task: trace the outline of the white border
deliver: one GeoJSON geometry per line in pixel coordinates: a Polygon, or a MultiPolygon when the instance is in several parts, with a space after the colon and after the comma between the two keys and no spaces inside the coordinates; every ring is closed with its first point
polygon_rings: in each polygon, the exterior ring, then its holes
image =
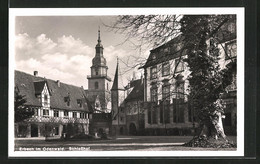
{"type": "Polygon", "coordinates": [[[179,157],[206,156],[210,156],[214,157],[219,156],[244,156],[244,55],[244,8],[239,8],[234,8],[141,8],[143,9],[137,8],[62,8],[64,9],[56,8],[47,9],[25,8],[10,8],[9,11],[9,109],[8,121],[9,129],[8,134],[9,138],[8,143],[8,153],[9,157],[164,157],[172,157],[176,156],[179,157]],[[14,48],[15,38],[15,17],[18,16],[89,16],[127,15],[152,14],[237,14],[237,67],[237,115],[237,151],[150,151],[148,152],[142,151],[69,151],[55,152],[49,151],[28,151],[30,152],[22,151],[14,151],[14,109],[14,87],[14,56],[15,52],[14,48]]]}

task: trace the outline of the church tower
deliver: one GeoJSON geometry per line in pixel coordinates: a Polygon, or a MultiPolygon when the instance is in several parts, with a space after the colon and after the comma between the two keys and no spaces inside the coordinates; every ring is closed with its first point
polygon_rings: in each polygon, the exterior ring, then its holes
{"type": "Polygon", "coordinates": [[[95,48],[96,51],[95,56],[92,60],[91,72],[91,76],[87,76],[88,82],[88,89],[87,94],[89,99],[93,101],[96,101],[97,97],[99,99],[101,107],[99,107],[101,111],[99,112],[107,112],[111,109],[110,104],[110,85],[111,79],[107,74],[107,72],[108,68],[106,64],[106,60],[103,55],[103,45],[101,44],[100,31],[99,29],[98,31],[98,38],[97,42],[98,42],[95,48]]]}

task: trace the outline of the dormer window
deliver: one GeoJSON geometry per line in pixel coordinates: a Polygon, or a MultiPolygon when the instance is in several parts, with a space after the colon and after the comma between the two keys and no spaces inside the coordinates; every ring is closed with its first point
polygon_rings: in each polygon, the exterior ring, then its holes
{"type": "Polygon", "coordinates": [[[70,97],[68,96],[64,98],[65,103],[66,101],[67,106],[70,106],[70,97]]]}
{"type": "Polygon", "coordinates": [[[77,99],[77,103],[78,107],[80,107],[81,109],[82,105],[82,100],[81,99],[77,99]]]}

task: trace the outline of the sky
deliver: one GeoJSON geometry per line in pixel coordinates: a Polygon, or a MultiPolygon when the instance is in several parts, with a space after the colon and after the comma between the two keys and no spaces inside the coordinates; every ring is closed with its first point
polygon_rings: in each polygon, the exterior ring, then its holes
{"type": "Polygon", "coordinates": [[[135,69],[131,69],[124,64],[127,62],[133,63],[135,59],[129,56],[140,56],[147,58],[149,54],[149,49],[138,51],[128,42],[124,43],[126,37],[122,34],[116,33],[103,24],[110,25],[116,20],[116,16],[17,16],[15,20],[15,69],[31,74],[33,74],[33,71],[38,71],[38,75],[49,79],[58,80],[65,83],[84,87],[84,90],[88,88],[86,76],[90,74],[90,68],[92,64],[92,60],[95,55],[95,45],[97,44],[98,30],[100,26],[101,34],[101,40],[104,47],[104,56],[107,60],[108,74],[113,80],[114,78],[116,63],[116,58],[119,57],[120,75],[121,75],[119,79],[121,87],[127,84],[128,80],[132,78],[133,74],[138,78],[141,74],[141,70],[135,69]]]}

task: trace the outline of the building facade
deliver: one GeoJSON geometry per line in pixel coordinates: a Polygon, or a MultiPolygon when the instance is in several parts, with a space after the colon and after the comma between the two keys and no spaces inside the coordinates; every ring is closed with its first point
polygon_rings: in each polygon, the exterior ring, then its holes
{"type": "Polygon", "coordinates": [[[193,113],[189,107],[187,97],[188,93],[188,87],[189,83],[187,79],[189,71],[187,64],[182,60],[188,56],[182,50],[182,41],[183,37],[179,36],[169,42],[150,51],[150,54],[145,64],[142,68],[144,69],[144,100],[145,122],[145,133],[149,135],[186,135],[191,134],[194,127],[196,123],[194,119],[193,113]]]}
{"type": "MultiPolygon", "coordinates": [[[[220,60],[219,62],[223,69],[228,63],[229,63],[233,60],[237,60],[237,41],[236,32],[237,34],[236,25],[236,21],[235,17],[231,17],[230,21],[224,26],[220,29],[221,33],[220,32],[217,36],[219,43],[218,47],[220,51],[221,57],[220,55],[220,60]]],[[[221,95],[221,97],[224,101],[226,107],[224,111],[224,116],[223,120],[224,130],[226,134],[235,135],[237,134],[237,79],[237,72],[235,71],[232,76],[233,76],[233,80],[231,85],[226,88],[226,92],[221,95]]]]}
{"type": "Polygon", "coordinates": [[[38,76],[38,72],[36,70],[33,75],[18,71],[15,71],[15,91],[20,95],[25,96],[27,102],[23,105],[27,108],[34,111],[34,115],[32,117],[20,122],[15,123],[15,137],[23,137],[27,138],[34,137],[45,137],[56,138],[72,136],[72,135],[80,133],[89,134],[89,113],[92,109],[87,102],[85,92],[83,87],[78,87],[60,82],[59,80],[55,81],[50,79],[43,78],[38,76]]]}
{"type": "Polygon", "coordinates": [[[123,132],[128,135],[144,135],[145,133],[145,114],[143,106],[144,96],[144,86],[143,79],[141,76],[141,79],[133,80],[132,79],[126,87],[125,87],[127,94],[127,95],[123,103],[120,108],[123,113],[124,111],[126,122],[126,128],[123,132]]]}
{"type": "MultiPolygon", "coordinates": [[[[183,49],[184,40],[183,36],[180,35],[165,44],[155,48],[150,51],[150,54],[145,64],[142,68],[144,69],[144,100],[145,122],[145,133],[149,135],[188,135],[193,133],[197,125],[195,116],[188,102],[187,96],[189,93],[189,82],[187,78],[190,73],[186,63],[182,61],[187,57],[184,47],[183,49]]],[[[223,26],[219,30],[216,37],[218,41],[218,45],[220,56],[219,63],[221,68],[224,68],[232,60],[236,60],[236,26],[235,19],[232,18],[223,26]]],[[[226,89],[226,93],[222,93],[221,98],[223,99],[226,106],[224,115],[225,119],[223,119],[224,129],[227,134],[236,134],[236,72],[233,73],[233,83],[226,89]]],[[[210,37],[207,42],[210,46],[210,37]]]]}

